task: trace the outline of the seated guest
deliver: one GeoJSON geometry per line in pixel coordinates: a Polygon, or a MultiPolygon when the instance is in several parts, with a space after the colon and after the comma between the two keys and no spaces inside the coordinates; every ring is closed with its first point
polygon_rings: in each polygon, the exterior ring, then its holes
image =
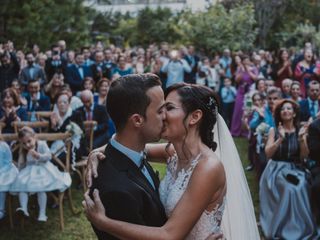
{"type": "MultiPolygon", "coordinates": [[[[60,91],[57,95],[55,103],[56,107],[53,111],[51,115],[49,120],[50,124],[49,132],[58,132],[63,133],[69,130],[72,135],[71,139],[72,145],[72,153],[71,157],[72,164],[75,164],[76,160],[81,158],[81,156],[85,155],[86,151],[79,146],[81,141],[85,147],[86,143],[84,138],[81,138],[82,132],[79,126],[74,123],[71,124],[71,117],[73,112],[70,106],[70,97],[67,91],[60,91]],[[70,129],[72,124],[72,130],[70,129]]],[[[64,142],[60,140],[53,142],[50,149],[54,152],[64,146],[64,142]]],[[[65,159],[65,153],[62,153],[59,155],[60,159],[65,159]]]]}
{"type": "Polygon", "coordinates": [[[110,81],[108,79],[104,78],[98,82],[97,85],[97,94],[94,94],[94,104],[96,104],[106,106],[106,102],[107,96],[109,89],[110,81]]]}
{"type": "Polygon", "coordinates": [[[300,83],[297,81],[293,81],[291,85],[290,92],[291,99],[296,102],[299,103],[300,100],[301,102],[301,90],[300,83]]]}
{"type": "Polygon", "coordinates": [[[3,91],[1,99],[0,116],[0,122],[2,122],[6,124],[4,128],[2,129],[2,133],[13,133],[14,129],[12,125],[12,122],[17,121],[27,121],[27,113],[25,109],[20,106],[20,102],[19,97],[15,90],[12,88],[8,88],[3,91]]]}
{"type": "Polygon", "coordinates": [[[95,52],[94,57],[95,63],[90,66],[91,68],[93,78],[95,83],[96,83],[102,79],[103,78],[109,78],[111,75],[110,70],[111,72],[111,69],[107,67],[109,66],[104,62],[104,56],[103,51],[99,50],[95,52]]]}
{"type": "Polygon", "coordinates": [[[40,82],[37,80],[33,80],[28,83],[28,91],[26,95],[27,105],[27,111],[33,112],[34,111],[50,111],[51,106],[49,97],[43,94],[40,90],[40,82]]]}
{"type": "Polygon", "coordinates": [[[260,200],[260,221],[263,233],[267,239],[318,239],[317,229],[312,214],[309,199],[308,183],[305,172],[299,169],[296,165],[300,163],[308,154],[308,149],[306,139],[307,127],[305,126],[299,129],[299,105],[289,99],[284,99],[276,105],[274,112],[275,120],[275,127],[270,129],[265,150],[268,161],[268,163],[261,177],[259,194],[260,200]]]}
{"type": "Polygon", "coordinates": [[[292,81],[293,80],[286,78],[288,79],[284,79],[281,84],[282,96],[282,98],[290,98],[290,92],[292,81]]]}
{"type": "Polygon", "coordinates": [[[44,70],[39,66],[36,64],[35,63],[35,58],[32,52],[30,52],[26,54],[27,66],[21,70],[20,77],[20,81],[23,86],[23,87],[27,87],[28,83],[32,80],[34,79],[38,79],[40,83],[41,87],[42,86],[46,83],[46,78],[44,70]]]}
{"type": "Polygon", "coordinates": [[[46,94],[50,99],[50,102],[54,103],[57,94],[61,91],[61,89],[64,84],[64,78],[63,74],[59,73],[55,73],[49,83],[46,85],[44,89],[46,94]]]}
{"type": "Polygon", "coordinates": [[[281,99],[281,93],[277,88],[273,87],[274,88],[270,88],[267,93],[267,104],[264,108],[264,111],[254,111],[250,123],[249,122],[250,129],[256,129],[260,123],[264,122],[270,126],[270,127],[274,127],[274,121],[273,116],[272,114],[274,105],[277,100],[281,99]]]}
{"type": "Polygon", "coordinates": [[[260,79],[258,79],[256,83],[256,90],[265,97],[266,97],[267,88],[266,84],[266,80],[262,78],[260,79]]]}
{"type": "Polygon", "coordinates": [[[301,119],[299,119],[303,122],[308,121],[311,119],[309,118],[315,119],[319,114],[320,100],[319,102],[320,90],[320,83],[314,80],[309,82],[307,94],[308,94],[307,99],[304,99],[299,102],[301,111],[301,119]]]}
{"type": "Polygon", "coordinates": [[[61,91],[57,94],[55,103],[57,107],[58,108],[55,108],[50,116],[50,132],[65,132],[66,130],[66,126],[70,123],[70,119],[72,114],[72,110],[70,106],[70,98],[67,92],[63,91],[61,91]]]}
{"type": "Polygon", "coordinates": [[[87,90],[86,89],[91,91],[92,92],[96,91],[95,90],[95,83],[92,77],[87,77],[84,79],[83,86],[83,90],[87,90]]]}
{"type": "Polygon", "coordinates": [[[128,74],[132,74],[133,72],[133,68],[131,66],[127,65],[125,56],[121,55],[120,55],[118,59],[118,64],[116,68],[114,68],[112,73],[113,79],[119,77],[119,76],[123,76],[128,74]]]}
{"type": "Polygon", "coordinates": [[[74,93],[75,93],[82,90],[83,82],[86,76],[87,77],[92,77],[92,73],[90,67],[84,65],[84,58],[82,54],[78,52],[75,56],[75,63],[67,67],[66,74],[66,81],[70,86],[73,92],[74,93]]]}
{"type": "MultiPolygon", "coordinates": [[[[110,136],[108,136],[108,116],[107,112],[106,107],[99,105],[93,105],[93,96],[92,92],[88,90],[81,91],[81,100],[84,106],[75,110],[72,115],[71,120],[78,124],[80,126],[84,121],[89,120],[93,120],[97,122],[97,126],[94,129],[94,135],[93,148],[99,147],[105,144],[108,140],[110,136]]],[[[88,130],[84,129],[88,140],[89,134],[88,130]]]]}
{"type": "MultiPolygon", "coordinates": [[[[95,83],[92,77],[85,77],[83,83],[83,87],[82,85],[83,90],[90,90],[93,94],[95,91],[95,83]]],[[[81,92],[82,91],[78,91],[76,94],[76,96],[80,98],[81,92]]]]}
{"type": "MultiPolygon", "coordinates": [[[[68,93],[67,94],[71,100],[70,101],[70,106],[73,111],[82,106],[83,106],[83,104],[79,97],[75,96],[73,96],[72,92],[68,84],[64,84],[61,89],[61,91],[66,92],[64,93],[68,93]]],[[[54,111],[57,110],[57,106],[58,105],[54,104],[53,109],[54,111]]]]}
{"type": "MultiPolygon", "coordinates": [[[[109,89],[110,84],[110,80],[104,78],[98,82],[97,85],[98,94],[94,94],[94,104],[97,105],[101,105],[106,108],[106,101],[109,89]]],[[[111,136],[115,133],[115,127],[113,122],[109,116],[108,118],[108,136],[112,137],[111,136]]]]}
{"type": "Polygon", "coordinates": [[[22,89],[21,85],[18,79],[14,79],[11,84],[11,87],[15,90],[19,97],[20,103],[21,106],[25,108],[27,107],[27,101],[25,97],[23,96],[22,89]]]}
{"type": "MultiPolygon", "coordinates": [[[[256,132],[256,130],[263,122],[265,125],[265,133],[256,136],[258,151],[259,156],[258,157],[258,161],[256,161],[255,166],[258,180],[259,179],[267,163],[267,160],[265,156],[264,145],[264,135],[269,132],[270,127],[275,127],[273,115],[273,111],[275,103],[281,98],[281,93],[279,89],[275,87],[268,89],[267,96],[267,105],[261,108],[255,108],[255,111],[253,111],[251,119],[249,125],[251,132],[256,132]]],[[[252,142],[249,144],[253,144],[252,142]]]]}

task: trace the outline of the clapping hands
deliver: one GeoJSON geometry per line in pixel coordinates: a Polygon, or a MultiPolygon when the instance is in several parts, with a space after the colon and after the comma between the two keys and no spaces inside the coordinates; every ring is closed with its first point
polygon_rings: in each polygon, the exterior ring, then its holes
{"type": "Polygon", "coordinates": [[[284,127],[283,127],[281,122],[280,121],[278,128],[278,130],[280,138],[284,139],[285,137],[285,131],[284,127]]]}

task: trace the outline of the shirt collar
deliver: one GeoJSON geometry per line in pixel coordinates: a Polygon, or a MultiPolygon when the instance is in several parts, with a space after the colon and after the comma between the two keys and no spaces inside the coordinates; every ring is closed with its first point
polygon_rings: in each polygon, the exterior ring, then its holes
{"type": "Polygon", "coordinates": [[[114,137],[115,136],[114,134],[110,140],[110,144],[119,151],[125,155],[134,162],[134,164],[138,167],[140,167],[141,163],[142,156],[143,152],[137,152],[133,150],[126,147],[117,141],[116,141],[114,137]]]}

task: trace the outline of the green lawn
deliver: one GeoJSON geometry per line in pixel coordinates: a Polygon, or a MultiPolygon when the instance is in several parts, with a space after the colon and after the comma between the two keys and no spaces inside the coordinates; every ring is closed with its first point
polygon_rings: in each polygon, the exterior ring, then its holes
{"type": "MultiPolygon", "coordinates": [[[[0,222],[0,239],[13,240],[35,240],[39,239],[52,240],[75,240],[79,239],[84,240],[96,239],[94,234],[82,211],[81,203],[82,199],[82,191],[80,190],[73,189],[73,194],[75,206],[77,207],[80,212],[78,215],[74,216],[69,209],[66,200],[64,205],[65,209],[65,229],[62,233],[59,228],[59,214],[58,209],[52,209],[48,208],[47,212],[48,216],[48,220],[45,224],[40,224],[35,220],[37,211],[37,204],[33,204],[36,208],[30,210],[31,214],[31,219],[25,222],[25,227],[24,231],[16,221],[14,230],[10,230],[9,223],[7,218],[0,222]]],[[[255,207],[256,215],[258,214],[258,184],[253,172],[246,172],[246,174],[251,191],[255,207]]],[[[244,167],[248,164],[247,155],[247,140],[243,139],[235,139],[244,167]]],[[[155,163],[153,165],[159,172],[162,177],[165,172],[165,167],[163,164],[155,163]]],[[[15,205],[17,205],[17,198],[15,198],[15,205]]]]}

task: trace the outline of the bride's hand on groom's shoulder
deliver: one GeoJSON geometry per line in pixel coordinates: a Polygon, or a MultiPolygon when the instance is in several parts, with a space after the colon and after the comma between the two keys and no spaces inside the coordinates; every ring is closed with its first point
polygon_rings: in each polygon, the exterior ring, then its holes
{"type": "Polygon", "coordinates": [[[223,240],[224,238],[222,233],[214,233],[212,234],[205,239],[207,240],[223,240]]]}
{"type": "Polygon", "coordinates": [[[88,187],[89,189],[92,185],[92,181],[93,177],[96,178],[98,177],[97,169],[98,167],[99,161],[105,159],[105,155],[100,151],[99,150],[95,150],[89,153],[87,164],[86,179],[87,188],[88,187]]]}
{"type": "Polygon", "coordinates": [[[93,200],[89,195],[89,189],[84,195],[84,201],[82,201],[82,204],[84,208],[84,211],[88,220],[96,227],[99,229],[100,229],[100,225],[106,217],[105,213],[105,209],[103,205],[99,196],[99,192],[96,188],[93,192],[93,200]]]}

